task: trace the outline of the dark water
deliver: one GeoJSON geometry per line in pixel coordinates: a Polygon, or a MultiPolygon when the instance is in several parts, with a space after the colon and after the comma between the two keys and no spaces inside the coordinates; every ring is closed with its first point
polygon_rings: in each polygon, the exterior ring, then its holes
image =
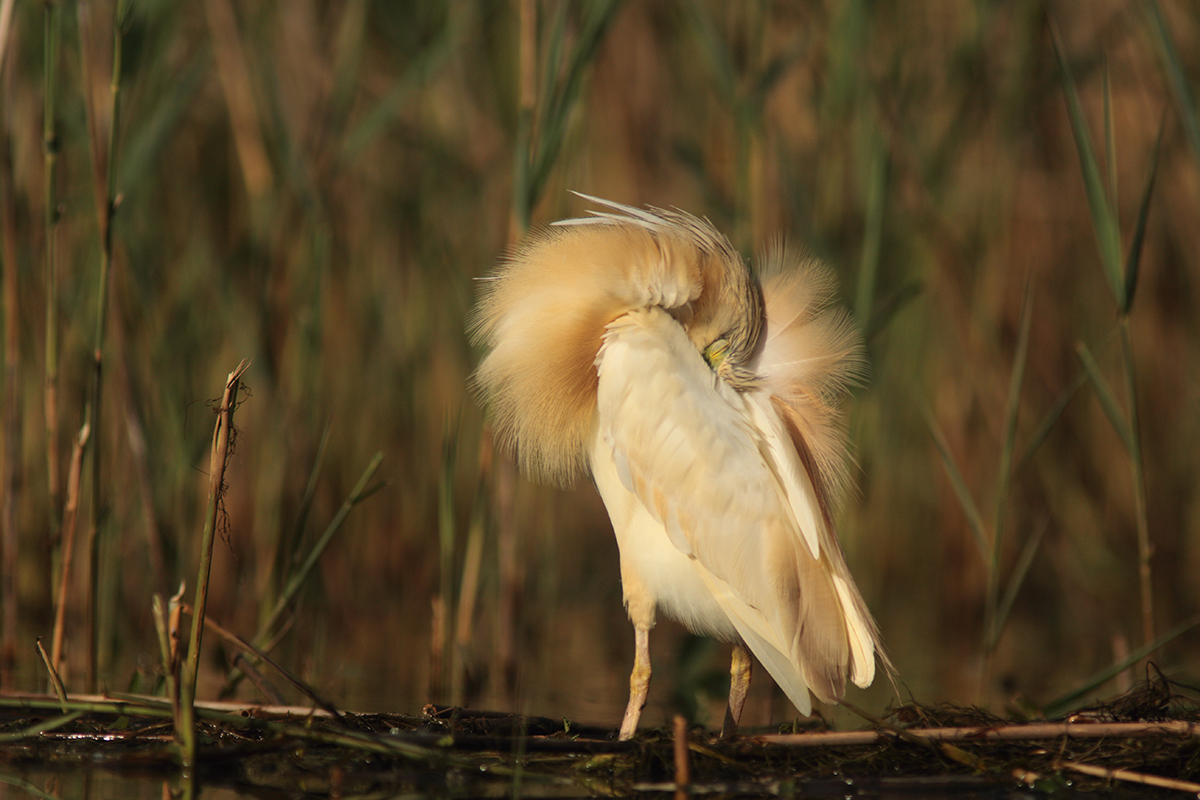
{"type": "MultiPolygon", "coordinates": [[[[635,782],[618,786],[603,781],[569,780],[548,782],[544,780],[442,769],[421,771],[404,768],[342,776],[341,797],[603,797],[632,794],[673,797],[676,789],[671,782],[635,782]]],[[[992,800],[1095,795],[1063,784],[1048,792],[975,776],[871,778],[873,779],[753,779],[691,784],[691,796],[783,797],[904,799],[928,797],[992,800]]],[[[0,763],[0,798],[54,797],[135,800],[179,796],[184,787],[178,775],[83,766],[62,769],[0,763]]],[[[250,784],[245,763],[207,766],[206,775],[196,782],[192,796],[212,800],[239,798],[293,798],[331,795],[330,771],[299,778],[289,771],[286,781],[272,781],[270,774],[256,773],[257,780],[250,784]]],[[[1163,796],[1129,790],[1102,793],[1107,796],[1163,796]]]]}

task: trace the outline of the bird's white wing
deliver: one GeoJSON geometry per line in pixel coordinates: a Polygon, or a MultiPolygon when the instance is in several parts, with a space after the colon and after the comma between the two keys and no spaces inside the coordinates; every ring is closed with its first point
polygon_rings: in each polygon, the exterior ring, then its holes
{"type": "Polygon", "coordinates": [[[851,648],[839,590],[827,559],[821,557],[816,528],[823,520],[810,482],[795,458],[786,458],[789,440],[766,395],[736,392],[714,374],[676,321],[663,310],[651,307],[629,313],[609,324],[597,361],[599,433],[611,448],[620,479],[662,525],[676,547],[691,558],[718,603],[748,645],[801,711],[809,708],[806,685],[821,699],[831,702],[842,695],[851,648]]]}

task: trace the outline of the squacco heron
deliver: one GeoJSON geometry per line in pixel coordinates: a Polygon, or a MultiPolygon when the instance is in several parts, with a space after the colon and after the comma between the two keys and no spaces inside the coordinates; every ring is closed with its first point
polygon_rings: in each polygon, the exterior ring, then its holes
{"type": "Polygon", "coordinates": [[[684,212],[635,208],[583,195],[606,210],[556,224],[524,241],[484,283],[472,324],[473,336],[489,350],[473,378],[480,397],[491,410],[496,435],[534,480],[566,485],[589,470],[609,513],[618,543],[624,601],[635,630],[635,659],[620,739],[633,736],[646,701],[651,673],[648,640],[658,609],[694,631],[733,643],[730,696],[723,734],[735,734],[750,681],[752,652],[803,715],[811,714],[810,692],[826,704],[842,698],[847,678],[863,688],[873,681],[877,657],[887,666],[875,624],[848,570],[833,525],[835,503],[846,482],[846,447],[838,402],[865,370],[859,340],[847,314],[831,306],[834,278],[820,263],[778,251],[769,256],[759,279],[712,224],[684,212]]]}

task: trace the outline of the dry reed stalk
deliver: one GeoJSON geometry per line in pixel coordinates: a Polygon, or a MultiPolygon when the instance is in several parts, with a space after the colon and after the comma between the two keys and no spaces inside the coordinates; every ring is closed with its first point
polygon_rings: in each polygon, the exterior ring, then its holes
{"type": "Polygon", "coordinates": [[[446,626],[445,622],[446,614],[443,598],[435,595],[431,600],[431,615],[429,675],[427,693],[429,697],[441,697],[446,690],[445,680],[446,646],[445,634],[446,626]]]}
{"type": "MultiPolygon", "coordinates": [[[[4,351],[3,402],[3,449],[0,453],[0,684],[8,684],[17,649],[16,643],[18,615],[17,602],[18,538],[16,526],[21,427],[19,380],[20,376],[17,247],[16,209],[11,180],[6,175],[0,182],[0,229],[3,235],[3,249],[0,253],[0,270],[3,274],[4,351]]],[[[11,175],[11,164],[6,156],[0,163],[0,168],[11,175]]],[[[7,154],[11,146],[5,133],[0,139],[7,154]]],[[[5,36],[0,38],[0,56],[3,50],[5,36]]],[[[8,24],[4,18],[0,20],[4,27],[8,24]]]]}
{"type": "Polygon", "coordinates": [[[676,714],[673,718],[673,750],[675,774],[675,800],[684,800],[688,797],[690,790],[690,776],[688,750],[687,721],[682,715],[676,714]]]}
{"type": "Polygon", "coordinates": [[[497,565],[499,577],[499,601],[497,606],[495,627],[496,633],[492,670],[492,694],[494,701],[506,705],[511,705],[516,683],[516,611],[521,589],[521,581],[517,553],[517,538],[515,522],[515,506],[516,466],[510,457],[500,457],[496,462],[494,493],[497,523],[497,565]]]}
{"type": "Polygon", "coordinates": [[[908,728],[901,731],[883,730],[853,731],[844,732],[832,731],[792,734],[770,734],[753,737],[761,742],[801,747],[816,746],[839,746],[873,744],[902,737],[941,742],[1046,740],[1062,738],[1075,739],[1087,739],[1116,737],[1129,738],[1166,735],[1200,737],[1200,723],[1176,720],[1157,722],[1128,722],[1118,723],[1088,722],[1067,722],[980,726],[928,728],[908,728]]]}
{"type": "Polygon", "coordinates": [[[218,74],[229,112],[235,148],[248,195],[253,200],[259,198],[274,182],[269,158],[264,146],[248,66],[239,33],[233,5],[229,0],[205,0],[206,17],[212,37],[218,74]]]}
{"type": "Polygon", "coordinates": [[[452,678],[451,692],[453,704],[460,705],[465,704],[465,674],[472,643],[475,639],[475,613],[481,577],[485,534],[488,478],[492,471],[493,455],[491,440],[485,436],[481,441],[478,474],[474,506],[469,524],[456,612],[455,633],[455,668],[452,678]]]}
{"type": "Polygon", "coordinates": [[[1096,766],[1072,761],[1060,760],[1055,762],[1054,767],[1061,770],[1067,770],[1112,781],[1119,781],[1170,789],[1196,794],[1200,794],[1200,783],[1171,778],[1120,768],[1112,768],[1096,766]]]}
{"type": "MultiPolygon", "coordinates": [[[[514,498],[517,468],[511,458],[502,456],[495,460],[494,491],[497,547],[498,594],[495,616],[495,634],[490,682],[493,700],[503,705],[511,705],[515,688],[516,664],[516,609],[520,592],[514,498]]],[[[519,76],[518,119],[513,197],[508,237],[510,247],[520,241],[528,231],[533,203],[529,188],[532,137],[537,98],[537,0],[518,0],[518,62],[519,76]]],[[[485,428],[484,437],[490,439],[490,431],[485,428]]]]}
{"type": "Polygon", "coordinates": [[[43,407],[46,441],[48,489],[51,508],[57,510],[60,500],[60,488],[58,387],[59,353],[58,342],[59,326],[58,317],[59,293],[57,243],[59,213],[55,175],[60,146],[56,126],[56,111],[58,51],[61,34],[61,11],[59,2],[46,2],[44,12],[43,101],[44,228],[44,260],[46,307],[45,332],[44,393],[43,407]]]}
{"type": "Polygon", "coordinates": [[[11,29],[11,24],[15,0],[3,0],[0,3],[0,63],[3,63],[5,55],[7,51],[7,46],[11,29]]]}
{"type": "Polygon", "coordinates": [[[237,406],[242,376],[249,367],[249,362],[243,360],[228,376],[217,417],[210,458],[208,499],[202,540],[189,648],[180,683],[180,715],[176,720],[176,730],[180,745],[183,764],[188,771],[195,764],[196,742],[194,702],[208,591],[213,547],[220,517],[222,500],[225,490],[224,477],[233,442],[233,416],[237,406]]]}
{"type": "Polygon", "coordinates": [[[451,704],[459,704],[462,698],[455,693],[458,673],[462,670],[453,645],[454,637],[451,627],[455,618],[454,605],[454,569],[457,532],[454,497],[454,478],[457,455],[458,427],[447,420],[444,426],[441,466],[438,487],[438,526],[439,582],[437,602],[434,606],[434,622],[438,627],[434,634],[437,647],[438,674],[430,677],[436,678],[439,692],[430,696],[437,698],[447,698],[451,704]]]}
{"type": "Polygon", "coordinates": [[[74,556],[83,455],[90,437],[90,424],[85,420],[79,432],[74,445],[68,476],[66,505],[63,514],[63,539],[60,551],[61,561],[53,631],[52,635],[51,664],[54,670],[61,671],[65,623],[65,609],[70,588],[71,566],[74,556]]]}

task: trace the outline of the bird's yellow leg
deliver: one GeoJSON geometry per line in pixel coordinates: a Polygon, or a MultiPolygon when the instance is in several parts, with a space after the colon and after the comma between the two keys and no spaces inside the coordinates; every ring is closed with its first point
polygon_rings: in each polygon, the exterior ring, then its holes
{"type": "Polygon", "coordinates": [[[619,734],[619,740],[624,741],[630,739],[636,731],[642,710],[646,704],[651,673],[648,642],[649,628],[635,625],[635,660],[630,679],[630,696],[619,734]]]}
{"type": "Polygon", "coordinates": [[[752,676],[752,663],[750,653],[743,643],[739,642],[733,645],[731,664],[731,682],[729,700],[721,735],[725,739],[730,738],[736,735],[737,730],[752,676]]]}

